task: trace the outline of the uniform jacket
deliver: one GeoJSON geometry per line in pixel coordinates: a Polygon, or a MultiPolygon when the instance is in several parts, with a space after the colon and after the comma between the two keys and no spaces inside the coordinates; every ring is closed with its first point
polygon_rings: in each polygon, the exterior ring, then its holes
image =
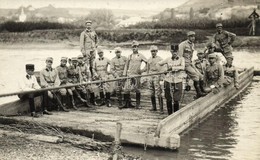
{"type": "Polygon", "coordinates": [[[73,83],[79,83],[79,74],[77,68],[77,66],[75,67],[72,65],[68,67],[68,82],[73,83]]]}
{"type": "Polygon", "coordinates": [[[222,65],[220,65],[220,64],[216,62],[212,65],[208,65],[206,69],[205,75],[206,79],[208,85],[214,85],[218,87],[221,87],[223,83],[224,77],[224,71],[222,65]]]}
{"type": "Polygon", "coordinates": [[[132,53],[127,59],[127,60],[124,71],[124,75],[140,75],[141,73],[141,63],[144,62],[145,62],[146,64],[147,60],[141,53],[132,53]]]}
{"type": "Polygon", "coordinates": [[[62,84],[66,84],[68,80],[68,67],[67,66],[61,67],[63,66],[57,66],[56,69],[58,73],[59,78],[62,86],[62,84]]]}
{"type": "Polygon", "coordinates": [[[89,30],[87,30],[87,29],[83,31],[80,36],[80,48],[82,53],[85,54],[87,50],[95,50],[96,46],[97,48],[98,42],[98,37],[95,31],[89,30]]]}
{"type": "Polygon", "coordinates": [[[41,87],[43,87],[44,88],[53,86],[56,87],[60,85],[60,81],[57,70],[53,69],[54,68],[48,69],[49,68],[44,68],[44,69],[40,71],[40,83],[41,87]]]}
{"type": "Polygon", "coordinates": [[[161,66],[158,65],[159,62],[163,60],[160,56],[155,56],[157,57],[152,58],[154,57],[150,57],[147,62],[147,66],[146,69],[147,67],[147,71],[148,75],[150,73],[156,73],[161,71],[161,66]]]}
{"type": "Polygon", "coordinates": [[[174,59],[171,57],[164,60],[158,63],[160,65],[165,65],[166,63],[168,70],[172,70],[172,72],[168,73],[167,74],[165,77],[165,81],[172,83],[178,83],[183,81],[185,70],[184,72],[185,66],[185,59],[182,57],[178,56],[178,57],[174,59]]]}
{"type": "Polygon", "coordinates": [[[224,53],[229,52],[233,51],[232,50],[231,44],[234,42],[236,35],[236,34],[223,30],[221,33],[218,33],[218,32],[213,35],[213,41],[214,43],[218,42],[220,46],[220,47],[223,51],[224,53]]]}
{"type": "Polygon", "coordinates": [[[80,83],[86,82],[90,80],[91,76],[90,70],[89,69],[89,65],[88,65],[84,63],[80,64],[79,64],[76,69],[77,74],[78,72],[79,78],[80,83]]]}
{"type": "Polygon", "coordinates": [[[116,57],[115,57],[111,60],[110,67],[111,73],[112,73],[114,77],[121,77],[123,75],[124,69],[127,59],[125,56],[121,56],[120,58],[116,57]]]}
{"type": "Polygon", "coordinates": [[[28,91],[32,90],[39,89],[41,88],[38,83],[36,77],[34,75],[30,75],[32,76],[26,74],[26,75],[22,77],[18,83],[19,87],[20,90],[23,91],[28,91]]]}
{"type": "Polygon", "coordinates": [[[179,50],[178,52],[180,57],[184,57],[185,61],[185,66],[191,65],[192,64],[192,60],[194,49],[194,43],[193,43],[188,40],[186,40],[182,42],[179,45],[179,50]]]}
{"type": "Polygon", "coordinates": [[[108,75],[108,65],[110,64],[110,60],[104,57],[102,58],[98,58],[94,60],[94,75],[100,77],[101,79],[104,78],[108,75]]]}

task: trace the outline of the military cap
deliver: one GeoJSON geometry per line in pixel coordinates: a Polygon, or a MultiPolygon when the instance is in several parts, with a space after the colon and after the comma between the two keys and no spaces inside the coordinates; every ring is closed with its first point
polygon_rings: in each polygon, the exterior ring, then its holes
{"type": "Polygon", "coordinates": [[[179,50],[179,46],[176,44],[172,44],[170,47],[173,52],[177,52],[179,50]]]}
{"type": "Polygon", "coordinates": [[[208,58],[217,58],[217,55],[213,53],[211,54],[210,55],[209,53],[208,58]]]}
{"type": "Polygon", "coordinates": [[[138,42],[134,40],[132,43],[132,47],[135,46],[139,46],[139,43],[138,42]]]}
{"type": "Polygon", "coordinates": [[[26,64],[25,66],[26,70],[29,69],[34,70],[34,64],[26,64]]]}
{"type": "Polygon", "coordinates": [[[61,62],[63,60],[67,61],[69,59],[66,57],[61,57],[61,62]]]}
{"type": "Polygon", "coordinates": [[[154,45],[153,44],[150,48],[150,51],[152,51],[156,50],[157,52],[158,48],[158,47],[154,45]]]}
{"type": "Polygon", "coordinates": [[[77,57],[73,57],[72,56],[71,61],[77,61],[78,60],[77,57]]]}
{"type": "Polygon", "coordinates": [[[103,49],[100,47],[97,48],[97,53],[104,53],[103,49]]]}
{"type": "Polygon", "coordinates": [[[83,59],[83,55],[78,55],[77,59],[83,59]]]}
{"type": "Polygon", "coordinates": [[[195,32],[193,31],[189,31],[188,33],[187,31],[187,36],[191,36],[195,35],[195,32]]]}
{"type": "Polygon", "coordinates": [[[113,50],[115,50],[115,52],[122,52],[122,51],[121,47],[117,47],[113,50]]]}
{"type": "Polygon", "coordinates": [[[53,62],[53,58],[52,57],[48,57],[47,56],[46,61],[50,61],[53,62]]]}
{"type": "Polygon", "coordinates": [[[85,24],[89,23],[92,24],[92,21],[90,20],[86,20],[85,24]]]}
{"type": "Polygon", "coordinates": [[[216,26],[216,28],[221,27],[223,27],[222,23],[217,23],[216,26]]]}
{"type": "Polygon", "coordinates": [[[233,60],[235,58],[231,55],[229,55],[224,58],[228,59],[229,59],[229,58],[233,60]]]}
{"type": "Polygon", "coordinates": [[[208,48],[212,48],[215,47],[216,49],[216,47],[215,43],[211,42],[207,43],[206,47],[208,48]]]}

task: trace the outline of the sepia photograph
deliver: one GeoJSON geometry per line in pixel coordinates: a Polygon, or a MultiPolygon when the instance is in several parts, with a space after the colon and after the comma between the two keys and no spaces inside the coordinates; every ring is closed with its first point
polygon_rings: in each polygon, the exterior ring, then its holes
{"type": "Polygon", "coordinates": [[[260,0],[112,0],[0,0],[0,160],[260,160],[260,16],[260,0]]]}

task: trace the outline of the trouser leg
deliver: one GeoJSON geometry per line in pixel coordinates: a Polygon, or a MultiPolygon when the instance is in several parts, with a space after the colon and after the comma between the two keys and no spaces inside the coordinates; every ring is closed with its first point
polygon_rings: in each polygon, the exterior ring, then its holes
{"type": "Polygon", "coordinates": [[[154,95],[150,97],[151,99],[152,107],[151,111],[156,111],[157,110],[156,105],[156,97],[154,95]]]}
{"type": "Polygon", "coordinates": [[[174,101],[174,112],[178,111],[179,109],[179,101],[174,101]]]}

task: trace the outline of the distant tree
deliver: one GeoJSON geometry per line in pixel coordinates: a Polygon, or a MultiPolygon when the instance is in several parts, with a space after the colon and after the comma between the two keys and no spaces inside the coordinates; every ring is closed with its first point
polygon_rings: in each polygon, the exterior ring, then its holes
{"type": "Polygon", "coordinates": [[[105,9],[98,9],[94,10],[90,11],[91,12],[87,15],[86,19],[93,21],[97,26],[97,27],[110,29],[114,27],[115,23],[115,19],[114,15],[111,10],[105,9]]]}
{"type": "Polygon", "coordinates": [[[192,7],[191,6],[189,14],[189,15],[191,21],[194,17],[194,11],[192,7]]]}

